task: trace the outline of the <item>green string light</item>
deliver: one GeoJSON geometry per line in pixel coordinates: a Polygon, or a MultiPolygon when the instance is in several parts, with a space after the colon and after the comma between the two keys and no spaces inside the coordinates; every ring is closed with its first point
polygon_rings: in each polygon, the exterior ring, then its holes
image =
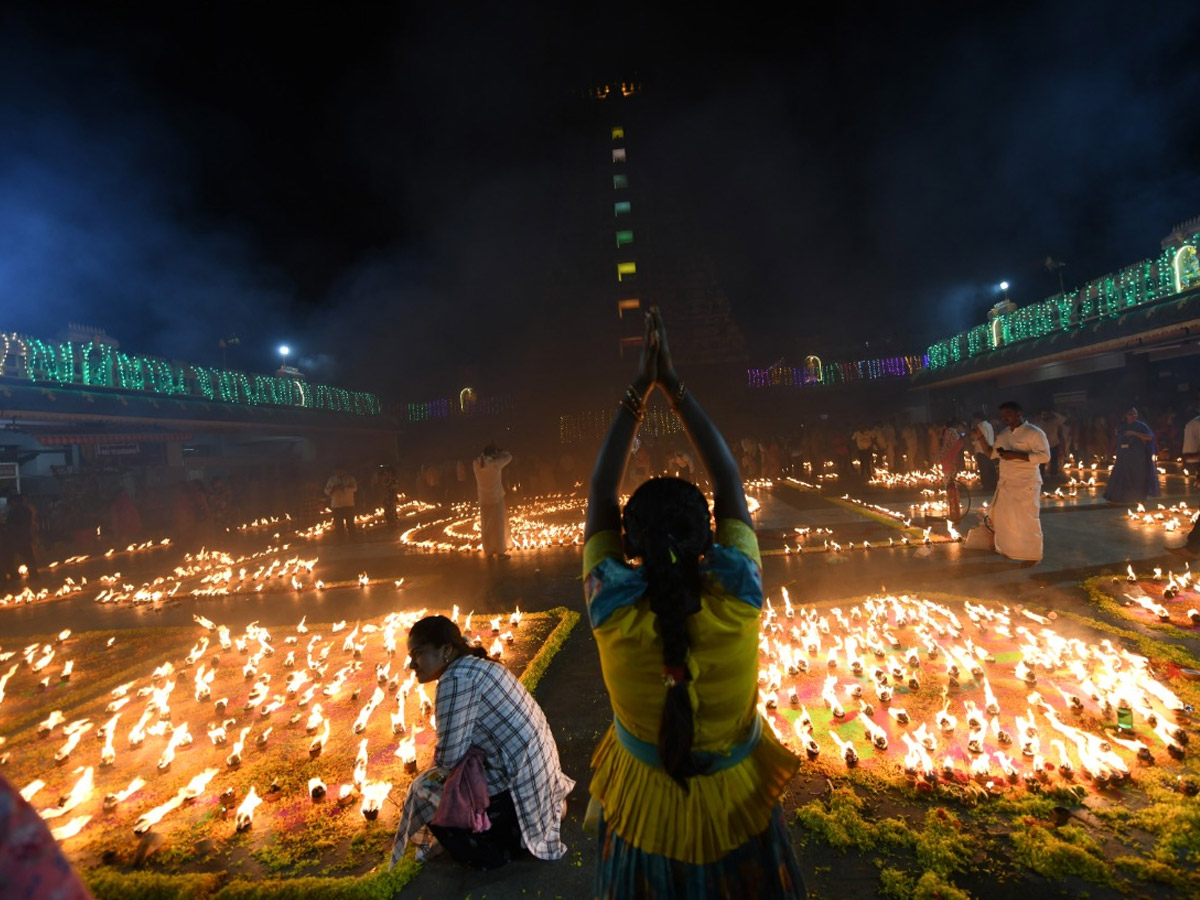
{"type": "MultiPolygon", "coordinates": [[[[936,370],[997,349],[997,332],[1002,346],[1077,328],[1089,320],[1112,317],[1133,308],[1162,300],[1177,293],[1175,282],[1175,250],[1165,249],[1158,257],[1142,261],[1094,280],[1083,287],[1000,316],[998,328],[994,331],[990,324],[978,325],[967,331],[939,341],[928,347],[929,369],[936,370]]],[[[1200,231],[1192,235],[1185,245],[1193,247],[1200,245],[1200,231]]]]}
{"type": "Polygon", "coordinates": [[[11,365],[20,377],[36,382],[52,382],[168,396],[186,396],[238,405],[300,407],[362,415],[379,415],[383,405],[376,395],[366,392],[355,392],[327,385],[310,385],[298,379],[264,375],[248,376],[244,373],[171,362],[160,358],[122,353],[106,344],[94,343],[75,345],[68,341],[45,341],[12,333],[3,335],[3,350],[0,354],[0,374],[11,365]]]}

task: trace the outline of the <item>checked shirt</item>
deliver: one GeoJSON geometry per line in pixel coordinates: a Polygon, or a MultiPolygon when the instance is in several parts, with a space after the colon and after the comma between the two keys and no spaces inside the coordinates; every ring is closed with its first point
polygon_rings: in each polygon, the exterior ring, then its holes
{"type": "Polygon", "coordinates": [[[420,775],[409,789],[393,847],[392,865],[401,857],[409,840],[420,850],[427,850],[435,841],[427,826],[434,816],[446,776],[459,764],[473,745],[485,752],[485,769],[490,797],[507,790],[511,793],[526,848],[539,859],[558,859],[566,852],[560,836],[563,801],[575,784],[561,770],[555,741],[540,706],[505,665],[491,660],[466,655],[452,662],[439,679],[434,703],[438,731],[433,768],[420,775]]]}

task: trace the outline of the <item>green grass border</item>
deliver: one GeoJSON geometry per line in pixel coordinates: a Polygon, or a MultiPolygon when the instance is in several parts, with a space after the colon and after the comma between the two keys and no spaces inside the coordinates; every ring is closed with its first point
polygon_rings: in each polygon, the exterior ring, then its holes
{"type": "Polygon", "coordinates": [[[560,615],[560,621],[547,637],[542,646],[526,666],[519,680],[530,693],[534,694],[542,678],[549,666],[572,632],[581,617],[580,613],[563,606],[545,611],[542,615],[560,615]]]}
{"type": "Polygon", "coordinates": [[[84,881],[96,900],[269,900],[308,900],[315,897],[324,900],[389,900],[409,883],[421,869],[421,865],[410,859],[403,859],[391,871],[382,864],[367,875],[348,877],[301,877],[292,879],[252,881],[243,879],[231,880],[226,872],[173,875],[140,871],[129,872],[106,867],[81,872],[84,881]]]}

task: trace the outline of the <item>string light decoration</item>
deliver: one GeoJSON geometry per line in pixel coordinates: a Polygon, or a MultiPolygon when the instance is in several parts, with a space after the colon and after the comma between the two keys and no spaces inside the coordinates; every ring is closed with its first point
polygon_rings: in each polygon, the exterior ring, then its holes
{"type": "Polygon", "coordinates": [[[1114,273],[1104,275],[1075,290],[1065,292],[998,317],[993,325],[979,325],[965,332],[944,339],[927,348],[928,369],[937,370],[1003,346],[1078,328],[1090,320],[1109,318],[1133,308],[1156,302],[1188,290],[1200,282],[1200,267],[1196,262],[1196,248],[1200,243],[1200,232],[1194,232],[1179,249],[1168,247],[1156,258],[1143,260],[1114,273]]]}
{"type": "Polygon", "coordinates": [[[838,363],[821,364],[817,357],[808,356],[804,367],[791,367],[779,364],[763,369],[747,369],[748,385],[753,388],[828,386],[863,381],[871,381],[885,378],[908,377],[928,367],[927,357],[917,355],[880,358],[838,363]]]}
{"type": "Polygon", "coordinates": [[[417,422],[449,417],[452,406],[449,400],[444,398],[432,401],[413,403],[408,403],[408,421],[417,422]]]}
{"type": "Polygon", "coordinates": [[[814,355],[810,355],[805,357],[805,372],[804,383],[820,382],[823,374],[823,366],[819,357],[814,355]]]}
{"type": "MultiPolygon", "coordinates": [[[[586,441],[599,441],[606,435],[614,414],[610,408],[560,415],[560,444],[571,444],[586,441]]],[[[682,433],[683,429],[678,419],[671,410],[655,405],[646,409],[639,433],[659,437],[682,433]]]]}
{"type": "Polygon", "coordinates": [[[29,381],[202,399],[238,405],[299,407],[367,416],[381,414],[382,405],[377,395],[320,384],[309,384],[299,379],[240,372],[174,362],[155,357],[124,353],[107,344],[97,342],[76,344],[69,341],[47,341],[13,333],[0,333],[0,375],[29,381]]]}
{"type": "MultiPolygon", "coordinates": [[[[643,87],[639,82],[623,81],[618,83],[598,85],[587,90],[586,95],[588,99],[597,100],[605,100],[611,97],[621,96],[628,97],[640,92],[643,87]]],[[[613,138],[617,138],[617,129],[613,128],[613,138]]]]}
{"type": "Polygon", "coordinates": [[[1173,265],[1176,291],[1181,292],[1200,282],[1200,265],[1195,247],[1186,245],[1179,249],[1175,255],[1173,265]]]}
{"type": "Polygon", "coordinates": [[[513,411],[514,405],[511,396],[505,395],[483,398],[478,397],[473,389],[468,388],[471,392],[469,402],[464,402],[462,393],[453,398],[441,398],[420,402],[408,402],[407,407],[407,421],[414,423],[463,416],[494,416],[513,411]]]}

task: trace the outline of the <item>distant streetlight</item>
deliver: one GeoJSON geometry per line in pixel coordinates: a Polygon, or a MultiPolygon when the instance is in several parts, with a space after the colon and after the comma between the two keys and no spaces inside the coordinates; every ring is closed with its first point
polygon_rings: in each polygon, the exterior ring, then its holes
{"type": "Polygon", "coordinates": [[[281,369],[286,367],[286,360],[290,352],[290,347],[287,345],[281,345],[277,348],[281,358],[281,369]]]}
{"type": "Polygon", "coordinates": [[[1004,295],[1004,299],[1006,302],[1009,300],[1008,291],[1010,284],[1006,281],[1001,281],[998,286],[1004,295]]]}

